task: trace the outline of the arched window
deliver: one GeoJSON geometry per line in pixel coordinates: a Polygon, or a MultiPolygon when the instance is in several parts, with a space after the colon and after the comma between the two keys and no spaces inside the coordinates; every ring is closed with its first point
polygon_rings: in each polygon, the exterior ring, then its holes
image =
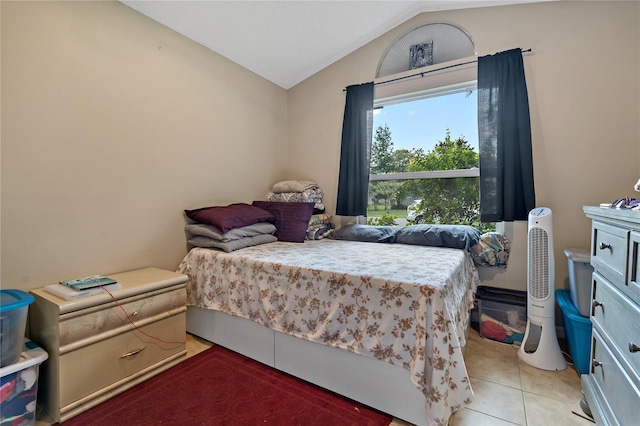
{"type": "MultiPolygon", "coordinates": [[[[479,226],[479,170],[478,166],[476,76],[475,66],[456,67],[429,77],[395,81],[389,84],[382,83],[375,89],[372,148],[371,153],[368,218],[375,224],[376,218],[386,212],[398,218],[395,224],[403,224],[406,220],[414,222],[445,223],[460,223],[479,226]]],[[[476,52],[470,35],[452,24],[427,24],[414,29],[393,43],[382,58],[376,78],[412,76],[408,71],[435,70],[439,64],[464,58],[475,58],[476,52]]],[[[483,225],[488,231],[492,225],[483,225]]]]}
{"type": "Polygon", "coordinates": [[[469,34],[455,25],[443,23],[434,23],[418,27],[403,36],[393,44],[389,48],[381,61],[377,71],[376,77],[383,77],[414,69],[476,55],[475,46],[469,34]]]}

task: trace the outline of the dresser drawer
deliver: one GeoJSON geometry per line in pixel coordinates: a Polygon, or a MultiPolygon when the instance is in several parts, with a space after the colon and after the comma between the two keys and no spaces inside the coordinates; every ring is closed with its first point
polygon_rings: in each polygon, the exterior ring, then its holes
{"type": "Polygon", "coordinates": [[[640,401],[640,391],[637,386],[627,375],[615,358],[605,345],[602,338],[596,330],[594,329],[592,346],[594,363],[591,367],[591,375],[600,395],[606,395],[606,405],[611,415],[615,417],[616,423],[622,425],[628,425],[637,424],[638,420],[638,401],[640,401]]]}
{"type": "Polygon", "coordinates": [[[59,404],[63,408],[82,398],[100,391],[104,393],[109,391],[109,386],[123,379],[134,375],[138,372],[159,362],[164,359],[185,350],[186,314],[184,310],[178,314],[140,328],[145,333],[169,343],[163,343],[147,336],[135,330],[129,331],[61,355],[59,361],[60,387],[60,395],[59,404]]]}
{"type": "Polygon", "coordinates": [[[131,297],[119,301],[120,306],[114,302],[105,303],[86,309],[61,315],[59,321],[59,345],[61,354],[67,351],[75,350],[81,347],[123,332],[128,329],[133,328],[127,316],[139,327],[157,320],[159,316],[173,315],[175,309],[184,308],[186,301],[186,290],[184,284],[131,297]]]}
{"type": "Polygon", "coordinates": [[[630,231],[627,229],[597,221],[593,221],[592,238],[591,259],[594,269],[598,269],[612,280],[626,283],[627,259],[627,251],[630,231]]]}
{"type": "Polygon", "coordinates": [[[640,304],[640,232],[634,231],[630,234],[629,253],[629,265],[626,286],[628,291],[625,293],[637,303],[640,304]]]}
{"type": "Polygon", "coordinates": [[[640,386],[640,380],[635,372],[640,371],[640,352],[632,352],[632,345],[640,346],[640,322],[630,319],[635,318],[640,318],[640,307],[628,299],[618,289],[597,273],[594,272],[592,321],[597,329],[610,340],[615,351],[623,358],[622,362],[628,364],[627,369],[631,369],[630,374],[640,386]]]}

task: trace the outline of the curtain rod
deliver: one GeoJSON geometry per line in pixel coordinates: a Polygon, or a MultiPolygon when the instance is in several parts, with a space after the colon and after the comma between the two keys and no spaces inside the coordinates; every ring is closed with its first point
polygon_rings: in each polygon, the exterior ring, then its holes
{"type": "MultiPolygon", "coordinates": [[[[422,77],[426,74],[447,69],[454,68],[460,66],[476,63],[477,59],[469,61],[450,65],[438,68],[420,72],[413,74],[405,76],[379,82],[375,82],[374,86],[391,83],[402,80],[419,76],[422,77]]],[[[531,47],[527,49],[522,51],[522,53],[528,53],[533,51],[531,47]]],[[[343,92],[347,91],[344,87],[343,92]]]]}

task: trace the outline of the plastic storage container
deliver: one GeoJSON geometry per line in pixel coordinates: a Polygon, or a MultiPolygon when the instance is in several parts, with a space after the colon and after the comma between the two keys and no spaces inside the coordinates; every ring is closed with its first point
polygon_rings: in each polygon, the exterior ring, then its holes
{"type": "Polygon", "coordinates": [[[28,305],[34,302],[34,297],[24,291],[13,289],[7,289],[5,290],[0,290],[0,368],[8,365],[18,360],[23,348],[23,343],[25,336],[26,323],[28,310],[28,305]]]}
{"type": "Polygon", "coordinates": [[[496,288],[485,286],[480,286],[477,291],[476,300],[478,306],[479,326],[479,332],[481,336],[503,343],[519,345],[522,341],[526,330],[527,318],[527,297],[526,292],[514,290],[496,288]]]}
{"type": "Polygon", "coordinates": [[[39,365],[48,358],[48,353],[28,339],[23,339],[22,352],[17,361],[0,369],[0,425],[35,425],[37,398],[37,390],[39,370],[39,365]]]}
{"type": "Polygon", "coordinates": [[[591,281],[593,269],[590,263],[590,254],[588,250],[584,249],[565,249],[564,252],[567,257],[570,289],[570,296],[572,301],[577,308],[581,316],[586,317],[590,316],[591,294],[591,281]]]}
{"type": "Polygon", "coordinates": [[[590,351],[592,324],[589,317],[582,317],[571,299],[569,290],[559,289],[556,292],[556,300],[562,312],[564,329],[569,351],[574,363],[576,370],[581,374],[588,374],[589,370],[590,351]]]}

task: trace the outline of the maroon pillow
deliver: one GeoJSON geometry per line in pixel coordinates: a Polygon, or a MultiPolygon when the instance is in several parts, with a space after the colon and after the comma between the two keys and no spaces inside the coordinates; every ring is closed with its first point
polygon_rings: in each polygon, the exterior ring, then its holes
{"type": "Polygon", "coordinates": [[[282,202],[260,201],[255,201],[251,204],[274,214],[276,230],[275,235],[280,241],[303,243],[305,239],[308,226],[314,207],[314,203],[296,202],[282,202]]]}
{"type": "Polygon", "coordinates": [[[226,206],[220,206],[206,207],[193,210],[185,210],[185,214],[191,219],[199,223],[207,224],[215,226],[224,233],[232,229],[250,225],[261,222],[274,222],[275,218],[273,214],[260,208],[244,203],[236,203],[226,206]]]}

